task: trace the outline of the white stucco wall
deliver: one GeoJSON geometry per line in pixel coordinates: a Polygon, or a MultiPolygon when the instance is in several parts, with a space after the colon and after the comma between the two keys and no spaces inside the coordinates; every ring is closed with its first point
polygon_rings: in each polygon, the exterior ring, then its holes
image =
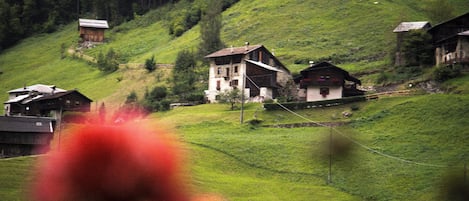
{"type": "Polygon", "coordinates": [[[310,102],[311,101],[316,101],[333,99],[337,99],[342,98],[342,86],[329,86],[329,93],[327,96],[323,97],[320,93],[320,88],[322,87],[316,86],[311,86],[307,88],[306,93],[306,101],[310,102]]]}
{"type": "MultiPolygon", "coordinates": [[[[208,100],[213,103],[217,102],[216,97],[218,94],[227,90],[231,90],[235,87],[241,90],[242,86],[242,76],[245,72],[245,63],[237,63],[239,64],[217,65],[211,64],[209,71],[209,83],[208,90],[205,90],[205,94],[208,100]],[[238,85],[232,87],[229,83],[234,80],[238,80],[238,85]],[[225,79],[226,68],[230,68],[230,71],[228,79],[225,79]],[[234,73],[233,68],[238,65],[238,73],[234,73]],[[219,66],[222,70],[221,76],[217,74],[219,66]],[[217,84],[218,80],[220,83],[220,88],[221,89],[217,90],[217,84]]],[[[247,96],[249,98],[249,92],[247,96]]]]}

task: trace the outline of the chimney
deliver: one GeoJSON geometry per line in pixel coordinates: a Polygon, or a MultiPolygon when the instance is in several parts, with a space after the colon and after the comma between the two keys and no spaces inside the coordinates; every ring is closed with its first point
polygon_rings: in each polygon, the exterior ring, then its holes
{"type": "Polygon", "coordinates": [[[247,51],[249,48],[249,42],[245,42],[245,50],[247,51]]]}
{"type": "Polygon", "coordinates": [[[231,45],[230,50],[232,54],[234,51],[233,45],[231,45]]]}

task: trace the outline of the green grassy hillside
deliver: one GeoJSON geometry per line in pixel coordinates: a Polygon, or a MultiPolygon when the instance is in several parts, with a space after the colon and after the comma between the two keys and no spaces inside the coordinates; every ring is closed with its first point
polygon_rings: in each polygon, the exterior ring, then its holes
{"type": "MultiPolygon", "coordinates": [[[[153,114],[145,121],[154,127],[167,127],[175,132],[178,137],[188,147],[190,163],[188,163],[192,180],[192,185],[197,193],[212,193],[219,194],[230,200],[315,200],[442,200],[440,192],[444,188],[445,174],[454,173],[462,180],[464,172],[462,168],[468,160],[468,126],[465,121],[469,112],[469,100],[467,95],[423,95],[419,96],[386,98],[365,103],[353,104],[360,108],[354,112],[349,125],[332,129],[333,139],[351,143],[346,155],[334,155],[332,166],[332,183],[327,185],[328,169],[327,147],[331,128],[277,128],[257,127],[239,123],[239,111],[229,111],[229,105],[203,105],[192,107],[180,107],[168,112],[153,114]]],[[[20,196],[24,189],[24,183],[29,180],[28,174],[34,165],[35,158],[0,160],[0,182],[0,197],[8,199],[20,196]]],[[[286,119],[295,118],[295,114],[278,111],[274,115],[267,111],[259,110],[260,105],[252,104],[247,107],[244,118],[265,117],[263,125],[290,122],[268,117],[282,116],[286,119]]],[[[305,118],[322,121],[316,113],[326,117],[333,117],[340,110],[348,110],[353,105],[345,105],[340,108],[327,108],[298,111],[305,118]]]]}
{"type": "MultiPolygon", "coordinates": [[[[443,86],[461,94],[432,95],[386,98],[370,102],[353,104],[358,110],[353,112],[352,118],[341,117],[342,112],[351,110],[352,105],[299,111],[298,114],[315,121],[351,121],[349,125],[333,130],[334,139],[353,138],[347,157],[334,158],[332,169],[332,184],[327,184],[328,170],[328,160],[324,156],[331,130],[327,128],[302,128],[286,129],[239,125],[239,111],[229,111],[229,106],[216,104],[177,108],[171,111],[151,114],[146,121],[157,127],[167,127],[175,132],[190,150],[190,166],[193,186],[198,193],[209,192],[219,194],[231,200],[441,200],[439,194],[445,173],[452,172],[460,176],[464,172],[461,168],[468,160],[468,103],[469,75],[446,82],[443,86]]],[[[305,68],[309,60],[331,59],[353,73],[386,67],[395,37],[391,30],[401,21],[427,20],[422,10],[425,3],[401,0],[385,1],[348,1],[258,0],[252,1],[242,0],[223,13],[223,23],[222,38],[227,45],[241,46],[246,40],[253,44],[264,44],[288,67],[295,72],[305,68]]],[[[77,44],[78,34],[75,23],[62,27],[57,33],[38,35],[24,40],[16,46],[2,52],[0,58],[0,100],[6,100],[8,90],[38,83],[53,84],[65,89],[77,88],[95,101],[104,101],[112,107],[119,106],[131,91],[135,90],[141,96],[147,87],[164,84],[170,69],[165,68],[149,74],[143,69],[124,65],[115,73],[105,74],[89,63],[71,56],[61,60],[61,46],[69,47],[77,44]]],[[[109,30],[106,34],[109,42],[84,52],[92,56],[111,48],[117,51],[131,63],[140,63],[154,55],[158,63],[173,63],[178,51],[185,49],[196,50],[199,39],[199,25],[176,38],[168,34],[169,12],[173,14],[179,11],[170,7],[163,7],[109,30]]],[[[0,160],[0,200],[21,200],[29,174],[36,161],[35,157],[0,160]]],[[[301,122],[306,120],[286,111],[264,111],[260,104],[247,104],[244,119],[260,118],[265,125],[301,122]]],[[[469,5],[465,0],[454,0],[458,13],[468,11],[469,5]]]]}
{"type": "MultiPolygon", "coordinates": [[[[388,54],[393,46],[395,37],[391,30],[401,21],[427,20],[423,11],[425,4],[405,1],[300,1],[296,0],[282,1],[253,1],[241,0],[223,13],[222,39],[227,46],[242,46],[246,40],[253,44],[263,44],[277,55],[285,65],[295,72],[307,67],[308,61],[330,60],[342,67],[353,72],[384,68],[389,61],[388,54]]],[[[75,22],[62,28],[56,33],[39,35],[23,40],[16,46],[2,52],[0,56],[0,98],[6,101],[6,91],[16,88],[37,83],[53,84],[66,89],[77,88],[94,100],[103,100],[119,105],[132,89],[142,95],[145,87],[132,81],[119,83],[115,80],[125,77],[145,79],[145,84],[154,84],[162,82],[154,79],[156,75],[147,75],[140,71],[137,75],[134,70],[124,69],[109,75],[102,74],[93,66],[83,61],[69,57],[65,59],[60,58],[61,47],[75,46],[78,38],[75,22]]],[[[123,58],[131,63],[142,63],[147,59],[154,55],[158,63],[173,63],[178,52],[184,49],[196,51],[199,40],[199,26],[195,26],[179,37],[169,35],[168,25],[181,9],[191,7],[187,1],[181,1],[174,6],[165,6],[141,16],[137,16],[135,20],[124,23],[106,32],[107,43],[85,51],[87,55],[94,56],[111,48],[117,51],[123,58]]],[[[463,0],[453,1],[458,14],[469,10],[469,4],[465,4],[463,0]]],[[[367,82],[372,85],[373,80],[367,82]]]]}

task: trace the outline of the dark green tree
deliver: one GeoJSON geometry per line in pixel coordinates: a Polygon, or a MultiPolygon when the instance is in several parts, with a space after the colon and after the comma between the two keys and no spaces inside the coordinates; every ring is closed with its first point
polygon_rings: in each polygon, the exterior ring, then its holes
{"type": "Polygon", "coordinates": [[[191,51],[185,50],[181,50],[178,54],[176,59],[174,68],[172,74],[173,82],[173,86],[172,90],[173,94],[177,95],[182,100],[186,100],[189,95],[195,90],[196,72],[195,73],[196,61],[194,55],[191,51]]]}
{"type": "Polygon", "coordinates": [[[430,34],[423,30],[410,30],[407,34],[403,41],[402,50],[406,59],[407,66],[425,66],[432,65],[434,62],[432,41],[430,40],[432,39],[430,34]]]}
{"type": "Polygon", "coordinates": [[[156,70],[156,62],[154,58],[154,54],[150,59],[146,59],[145,64],[145,69],[149,72],[154,72],[152,71],[156,70]]]}
{"type": "Polygon", "coordinates": [[[207,9],[202,13],[202,18],[200,22],[200,29],[201,41],[199,45],[199,54],[200,58],[201,58],[224,47],[224,43],[222,42],[220,34],[222,26],[222,18],[221,14],[222,8],[222,1],[216,0],[209,0],[207,5],[208,5],[207,9]]]}

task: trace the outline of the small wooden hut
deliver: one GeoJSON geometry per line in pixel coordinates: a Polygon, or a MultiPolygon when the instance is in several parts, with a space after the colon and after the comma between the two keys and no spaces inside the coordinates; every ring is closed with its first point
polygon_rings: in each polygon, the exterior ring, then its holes
{"type": "Polygon", "coordinates": [[[106,20],[101,20],[83,19],[79,19],[79,25],[80,37],[82,40],[82,42],[97,42],[99,43],[104,42],[104,31],[109,28],[108,23],[106,20]]]}

